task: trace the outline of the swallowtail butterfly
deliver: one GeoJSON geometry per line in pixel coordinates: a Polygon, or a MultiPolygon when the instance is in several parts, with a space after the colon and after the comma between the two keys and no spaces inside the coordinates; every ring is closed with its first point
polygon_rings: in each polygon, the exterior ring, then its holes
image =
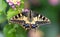
{"type": "Polygon", "coordinates": [[[49,24],[50,22],[50,20],[44,16],[40,14],[30,10],[29,12],[23,12],[18,14],[10,19],[11,24],[12,23],[15,23],[20,24],[23,28],[30,29],[35,29],[39,27],[39,25],[49,24]]]}

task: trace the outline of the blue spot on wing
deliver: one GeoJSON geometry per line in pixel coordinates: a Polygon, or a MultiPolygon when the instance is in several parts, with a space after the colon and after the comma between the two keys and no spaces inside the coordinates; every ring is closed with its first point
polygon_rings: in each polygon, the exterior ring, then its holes
{"type": "Polygon", "coordinates": [[[25,24],[23,25],[25,28],[29,28],[30,27],[29,24],[25,24]]]}
{"type": "Polygon", "coordinates": [[[38,25],[32,24],[32,28],[36,28],[37,26],[38,25]]]}

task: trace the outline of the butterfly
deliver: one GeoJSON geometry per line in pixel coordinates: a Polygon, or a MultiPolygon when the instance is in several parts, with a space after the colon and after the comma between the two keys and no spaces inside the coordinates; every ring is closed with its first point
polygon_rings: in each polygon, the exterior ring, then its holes
{"type": "Polygon", "coordinates": [[[29,12],[24,12],[20,13],[15,16],[13,16],[10,20],[11,23],[15,23],[20,24],[23,28],[28,29],[36,29],[41,25],[50,24],[50,20],[46,17],[34,11],[30,10],[29,12]]]}

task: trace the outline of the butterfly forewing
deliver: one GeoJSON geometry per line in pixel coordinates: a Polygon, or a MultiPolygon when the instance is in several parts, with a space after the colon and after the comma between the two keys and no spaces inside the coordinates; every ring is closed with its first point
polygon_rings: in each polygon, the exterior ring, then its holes
{"type": "Polygon", "coordinates": [[[37,21],[34,23],[42,25],[45,24],[49,24],[50,22],[50,20],[46,17],[42,15],[39,14],[38,17],[37,21]]]}
{"type": "Polygon", "coordinates": [[[26,22],[21,18],[24,18],[20,12],[18,15],[17,13],[17,15],[12,17],[10,20],[11,23],[18,23],[21,24],[26,22]]]}

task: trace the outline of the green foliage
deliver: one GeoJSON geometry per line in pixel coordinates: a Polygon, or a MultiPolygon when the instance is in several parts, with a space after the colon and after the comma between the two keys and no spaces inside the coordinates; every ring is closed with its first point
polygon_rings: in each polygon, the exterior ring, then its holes
{"type": "MultiPolygon", "coordinates": [[[[27,37],[27,31],[19,25],[17,24],[8,24],[4,27],[3,31],[5,35],[5,37],[27,37]]],[[[9,8],[7,12],[6,10],[8,7],[7,3],[3,0],[0,0],[0,24],[4,22],[9,19],[15,15],[17,15],[19,13],[18,9],[14,10],[10,8],[10,10],[9,8]],[[7,14],[6,15],[6,13],[7,13],[7,14]]],[[[24,8],[23,4],[25,3],[22,3],[20,7],[20,9],[24,8]]],[[[22,0],[22,2],[23,2],[23,1],[22,0]]]]}
{"type": "Polygon", "coordinates": [[[15,34],[15,30],[11,28],[13,28],[13,26],[11,25],[7,25],[5,26],[3,32],[4,30],[5,37],[16,37],[15,34]]]}
{"type": "Polygon", "coordinates": [[[17,24],[9,24],[5,26],[3,31],[4,31],[5,36],[8,37],[27,37],[26,32],[27,34],[27,31],[19,25],[17,24]]]}
{"type": "Polygon", "coordinates": [[[0,12],[4,12],[6,10],[7,4],[3,1],[5,0],[0,0],[0,12]]]}
{"type": "Polygon", "coordinates": [[[5,13],[7,5],[3,0],[0,0],[0,23],[4,23],[2,22],[6,21],[6,15],[5,14],[7,13],[5,13]]]}
{"type": "Polygon", "coordinates": [[[5,15],[2,13],[0,13],[0,23],[2,23],[6,21],[7,20],[5,15]]]}
{"type": "Polygon", "coordinates": [[[7,19],[9,19],[13,16],[19,13],[19,11],[17,10],[9,9],[7,13],[7,19]]]}

